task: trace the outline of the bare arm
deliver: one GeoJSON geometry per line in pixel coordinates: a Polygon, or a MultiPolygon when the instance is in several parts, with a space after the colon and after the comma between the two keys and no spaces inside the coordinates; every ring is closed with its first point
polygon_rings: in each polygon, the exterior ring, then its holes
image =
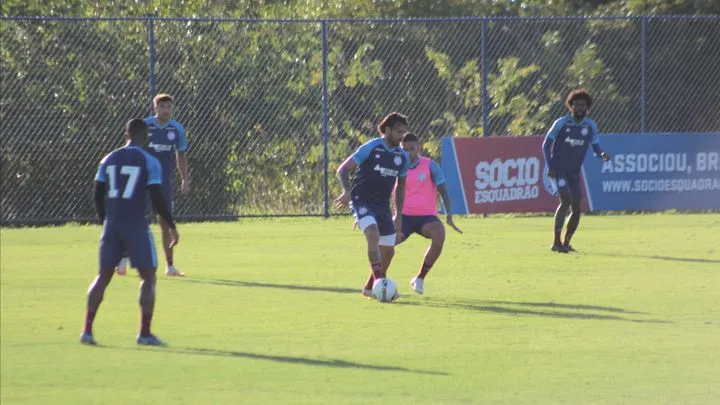
{"type": "Polygon", "coordinates": [[[451,213],[452,209],[452,204],[447,187],[445,182],[437,186],[438,191],[442,199],[443,204],[445,208],[446,216],[446,220],[449,226],[451,226],[456,232],[463,233],[455,224],[451,213]]]}
{"type": "Polygon", "coordinates": [[[338,168],[336,172],[339,181],[344,193],[349,193],[351,188],[350,177],[350,173],[357,169],[357,165],[352,158],[353,157],[348,157],[338,168]]]}
{"type": "Polygon", "coordinates": [[[404,205],[405,191],[406,177],[397,177],[397,183],[395,191],[395,207],[397,216],[401,216],[403,211],[404,205]]]}
{"type": "Polygon", "coordinates": [[[188,167],[188,161],[186,152],[176,151],[177,163],[177,167],[181,177],[182,182],[186,184],[190,183],[189,182],[188,167]]]}
{"type": "Polygon", "coordinates": [[[452,206],[451,200],[445,183],[443,183],[439,185],[438,184],[437,189],[439,194],[440,194],[445,211],[449,214],[451,212],[452,206]]]}
{"type": "Polygon", "coordinates": [[[340,208],[348,206],[350,201],[350,192],[351,188],[350,177],[350,173],[356,169],[357,165],[352,157],[348,157],[340,166],[336,171],[338,180],[339,181],[343,191],[339,197],[335,199],[336,207],[340,208]]]}
{"type": "Polygon", "coordinates": [[[104,221],[105,215],[105,200],[106,186],[105,182],[95,181],[94,190],[94,201],[96,209],[97,214],[99,218],[101,225],[104,221]]]}

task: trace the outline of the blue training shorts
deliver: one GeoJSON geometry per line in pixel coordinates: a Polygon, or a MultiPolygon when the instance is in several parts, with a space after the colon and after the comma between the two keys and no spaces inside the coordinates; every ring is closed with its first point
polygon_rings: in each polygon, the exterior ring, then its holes
{"type": "MultiPolygon", "coordinates": [[[[172,182],[168,180],[169,181],[164,181],[161,185],[161,189],[163,197],[165,201],[169,208],[171,215],[174,211],[173,188],[172,182]]],[[[153,206],[152,208],[153,213],[157,214],[153,206]]]]}
{"type": "Polygon", "coordinates": [[[577,201],[583,198],[583,194],[580,176],[579,174],[569,174],[560,172],[556,175],[554,179],[558,190],[558,195],[559,195],[566,190],[569,194],[572,199],[577,201]]]}
{"type": "Polygon", "coordinates": [[[140,269],[153,269],[157,267],[157,258],[154,240],[149,227],[141,228],[119,229],[113,226],[104,225],[100,241],[99,258],[99,264],[101,269],[108,269],[115,268],[123,256],[127,255],[133,267],[140,269]]]}
{"type": "Polygon", "coordinates": [[[380,236],[395,235],[395,228],[392,215],[389,204],[385,206],[381,205],[367,204],[356,200],[352,200],[350,205],[352,212],[360,227],[360,229],[364,230],[372,220],[377,224],[380,236]]]}

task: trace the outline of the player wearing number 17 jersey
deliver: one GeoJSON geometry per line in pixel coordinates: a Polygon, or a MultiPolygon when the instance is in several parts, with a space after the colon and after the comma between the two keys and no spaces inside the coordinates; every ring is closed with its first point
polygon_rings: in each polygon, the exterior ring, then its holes
{"type": "Polygon", "coordinates": [[[99,253],[99,273],[92,283],[88,292],[85,325],[80,340],[86,344],[95,344],[92,328],[95,316],[103,299],[105,289],[109,284],[123,253],[127,253],[133,266],[137,268],[142,279],[140,292],[141,324],[140,331],[137,337],[137,343],[145,345],[161,345],[161,341],[151,333],[150,326],[154,310],[157,259],[153,239],[146,216],[146,201],[149,194],[156,212],[169,224],[172,245],[177,244],[179,237],[167,204],[162,194],[162,173],[159,161],[144,150],[148,137],[148,128],[144,121],[138,118],[127,122],[125,129],[126,146],[110,153],[102,159],[95,178],[95,202],[98,215],[103,225],[99,253]]]}

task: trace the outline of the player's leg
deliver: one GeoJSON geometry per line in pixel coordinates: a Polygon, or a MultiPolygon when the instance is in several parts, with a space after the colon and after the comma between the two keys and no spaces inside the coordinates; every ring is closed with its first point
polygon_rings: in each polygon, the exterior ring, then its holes
{"type": "Polygon", "coordinates": [[[556,210],[554,218],[554,240],[551,249],[553,252],[567,253],[567,249],[562,245],[561,236],[568,210],[570,209],[572,198],[567,177],[559,176],[556,179],[558,190],[559,204],[556,210]]]}
{"type": "Polygon", "coordinates": [[[145,345],[163,345],[164,343],[151,333],[151,324],[154,311],[156,283],[156,268],[148,267],[137,269],[142,280],[140,286],[139,302],[141,311],[141,319],[140,330],[136,340],[138,344],[145,345]]]}
{"type": "MultiPolygon", "coordinates": [[[[174,248],[170,246],[171,238],[169,225],[158,215],[157,220],[161,230],[161,238],[166,261],[166,269],[165,274],[168,276],[184,276],[184,273],[178,271],[174,265],[174,248]]],[[[169,182],[164,183],[162,188],[165,201],[170,205],[171,213],[174,207],[172,188],[172,184],[169,182]]]]}
{"type": "Polygon", "coordinates": [[[370,274],[363,288],[362,295],[368,298],[372,298],[372,288],[374,281],[382,272],[382,258],[378,245],[380,236],[374,211],[368,206],[361,202],[354,201],[349,204],[359,229],[364,233],[367,242],[368,256],[371,268],[370,274]]]}
{"type": "Polygon", "coordinates": [[[373,223],[364,226],[360,225],[365,235],[367,244],[367,252],[372,274],[374,280],[385,277],[385,274],[383,270],[382,253],[379,245],[380,237],[378,226],[375,222],[374,217],[365,217],[368,218],[372,218],[373,223]]]}
{"type": "Polygon", "coordinates": [[[165,255],[166,261],[166,270],[165,274],[169,276],[184,276],[184,273],[179,272],[175,267],[173,257],[174,252],[174,248],[170,246],[171,237],[170,232],[169,226],[164,219],[158,215],[157,220],[161,230],[161,237],[163,249],[165,255]]]}
{"type": "Polygon", "coordinates": [[[582,206],[582,190],[579,177],[570,180],[571,204],[570,208],[571,212],[567,225],[563,246],[569,251],[576,251],[570,244],[572,238],[578,227],[580,221],[582,206]]]}
{"type": "Polygon", "coordinates": [[[411,216],[402,214],[402,228],[396,240],[396,246],[404,242],[415,232],[419,232],[417,225],[417,216],[411,216]]]}
{"type": "Polygon", "coordinates": [[[425,253],[421,267],[418,273],[411,281],[411,288],[419,294],[424,294],[424,280],[427,275],[441,254],[444,246],[445,238],[445,228],[442,222],[435,216],[424,217],[421,233],[423,236],[430,239],[431,243],[425,253]]]}
{"type": "Polygon", "coordinates": [[[83,331],[80,339],[81,343],[94,345],[96,342],[93,336],[93,324],[100,305],[103,300],[105,291],[113,276],[115,268],[121,258],[121,253],[124,249],[120,236],[117,230],[109,227],[104,227],[101,237],[99,252],[99,269],[98,274],[89,287],[87,297],[87,303],[85,321],[83,331]]]}
{"type": "Polygon", "coordinates": [[[146,230],[139,230],[133,231],[132,240],[129,246],[130,259],[137,268],[142,281],[140,285],[139,302],[141,313],[140,329],[136,340],[138,344],[147,345],[161,345],[164,343],[151,333],[151,323],[154,312],[155,300],[157,259],[153,237],[149,228],[146,230]]]}
{"type": "Polygon", "coordinates": [[[387,272],[394,256],[395,252],[394,246],[396,245],[397,235],[393,220],[393,216],[389,208],[380,207],[373,209],[376,213],[376,218],[379,234],[380,236],[378,242],[380,250],[382,262],[382,269],[383,277],[387,277],[387,272]]]}

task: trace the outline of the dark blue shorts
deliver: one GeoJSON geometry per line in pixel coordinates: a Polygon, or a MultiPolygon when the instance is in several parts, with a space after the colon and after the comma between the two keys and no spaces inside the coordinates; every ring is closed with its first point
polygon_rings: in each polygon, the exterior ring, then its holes
{"type": "Polygon", "coordinates": [[[422,229],[424,225],[440,220],[437,216],[433,215],[421,216],[415,216],[407,215],[403,214],[402,219],[402,233],[404,238],[406,239],[414,233],[422,235],[422,229]]]}
{"type": "Polygon", "coordinates": [[[142,228],[120,229],[110,226],[103,226],[103,229],[100,241],[99,258],[100,269],[106,269],[115,268],[123,256],[129,257],[131,263],[134,268],[143,269],[157,268],[157,258],[153,236],[149,228],[142,228]]]}
{"type": "MultiPolygon", "coordinates": [[[[163,181],[161,188],[162,194],[165,201],[169,208],[171,215],[174,211],[173,188],[172,181],[163,181]]],[[[152,210],[153,214],[157,214],[153,205],[152,210]]],[[[149,200],[151,207],[152,203],[149,196],[148,197],[149,200]]]]}
{"type": "Polygon", "coordinates": [[[579,174],[568,174],[559,172],[554,179],[556,185],[558,189],[558,195],[566,191],[567,191],[572,199],[576,201],[582,199],[583,193],[580,176],[579,174]]]}
{"type": "Polygon", "coordinates": [[[355,200],[350,202],[350,207],[355,218],[358,223],[361,230],[364,230],[373,219],[378,227],[380,236],[395,235],[395,228],[392,215],[389,204],[384,206],[382,205],[368,204],[355,200]]]}

